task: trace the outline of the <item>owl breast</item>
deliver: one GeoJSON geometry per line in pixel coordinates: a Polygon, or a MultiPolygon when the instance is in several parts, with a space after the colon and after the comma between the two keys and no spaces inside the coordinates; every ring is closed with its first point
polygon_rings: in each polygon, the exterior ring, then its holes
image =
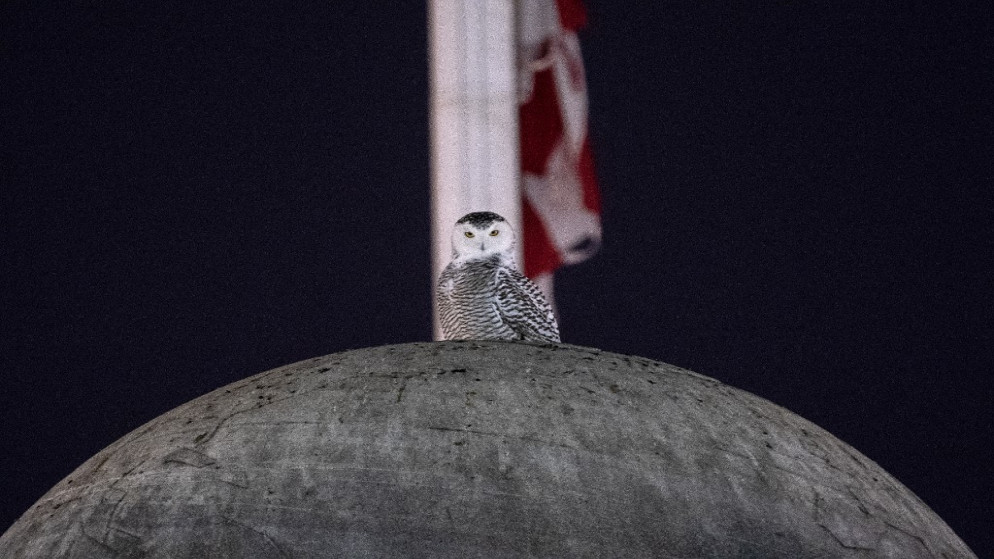
{"type": "Polygon", "coordinates": [[[465,263],[459,267],[454,264],[447,266],[440,277],[438,285],[439,316],[445,339],[515,339],[519,337],[510,326],[503,321],[498,309],[498,296],[497,273],[500,265],[490,259],[465,263]]]}
{"type": "Polygon", "coordinates": [[[541,342],[560,342],[557,323],[550,307],[537,287],[517,270],[502,263],[498,255],[493,258],[450,264],[439,278],[437,298],[439,302],[440,320],[445,339],[523,340],[541,342]]]}

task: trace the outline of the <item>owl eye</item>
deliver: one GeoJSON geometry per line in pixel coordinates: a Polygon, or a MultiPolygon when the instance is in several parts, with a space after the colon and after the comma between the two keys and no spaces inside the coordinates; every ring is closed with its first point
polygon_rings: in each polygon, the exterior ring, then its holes
{"type": "Polygon", "coordinates": [[[500,233],[499,232],[498,230],[494,230],[490,232],[490,236],[496,236],[500,233]]]}
{"type": "Polygon", "coordinates": [[[473,238],[474,236],[473,232],[467,231],[464,233],[467,238],[473,238]]]}

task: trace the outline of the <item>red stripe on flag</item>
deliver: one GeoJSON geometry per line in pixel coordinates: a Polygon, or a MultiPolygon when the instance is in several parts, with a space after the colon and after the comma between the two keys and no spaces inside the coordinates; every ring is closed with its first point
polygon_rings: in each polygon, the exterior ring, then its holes
{"type": "Polygon", "coordinates": [[[538,215],[527,200],[523,198],[522,205],[524,263],[524,272],[526,276],[533,278],[545,273],[551,273],[562,264],[561,259],[551,240],[550,240],[538,215]]]}
{"type": "Polygon", "coordinates": [[[586,25],[587,21],[587,15],[585,7],[581,0],[556,0],[562,27],[568,30],[575,31],[580,29],[586,25]]]}
{"type": "MultiPolygon", "coordinates": [[[[547,69],[533,74],[534,83],[531,99],[519,108],[521,155],[522,171],[545,176],[550,155],[563,134],[563,123],[552,70],[547,69]]],[[[524,267],[524,274],[533,278],[541,274],[553,272],[563,263],[538,214],[526,197],[522,196],[524,267]]]]}
{"type": "Polygon", "coordinates": [[[579,158],[579,172],[583,188],[583,198],[584,206],[596,213],[600,214],[601,208],[600,194],[595,172],[593,154],[588,136],[584,141],[579,158]]]}
{"type": "Polygon", "coordinates": [[[539,175],[545,175],[548,159],[563,133],[563,123],[551,68],[534,73],[534,87],[532,95],[528,102],[520,106],[519,112],[521,155],[522,170],[539,175]]]}

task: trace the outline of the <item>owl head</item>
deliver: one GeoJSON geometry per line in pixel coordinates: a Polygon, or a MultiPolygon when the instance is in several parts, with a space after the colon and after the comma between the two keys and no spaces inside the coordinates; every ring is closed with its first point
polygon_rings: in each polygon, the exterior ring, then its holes
{"type": "Polygon", "coordinates": [[[466,261],[487,258],[497,255],[503,260],[509,262],[514,262],[515,233],[509,223],[500,215],[490,212],[474,212],[464,216],[457,221],[453,229],[452,237],[453,261],[466,261]]]}

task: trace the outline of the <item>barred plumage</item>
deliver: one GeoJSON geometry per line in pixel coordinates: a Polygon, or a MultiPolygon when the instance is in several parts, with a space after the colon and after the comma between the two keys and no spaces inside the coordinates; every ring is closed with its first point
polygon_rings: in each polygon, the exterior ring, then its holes
{"type": "Polygon", "coordinates": [[[559,342],[560,338],[557,324],[552,311],[538,287],[516,269],[513,256],[515,242],[513,230],[503,218],[490,212],[477,212],[466,215],[458,221],[453,232],[453,259],[440,276],[437,289],[441,325],[445,339],[490,339],[559,342]]]}

